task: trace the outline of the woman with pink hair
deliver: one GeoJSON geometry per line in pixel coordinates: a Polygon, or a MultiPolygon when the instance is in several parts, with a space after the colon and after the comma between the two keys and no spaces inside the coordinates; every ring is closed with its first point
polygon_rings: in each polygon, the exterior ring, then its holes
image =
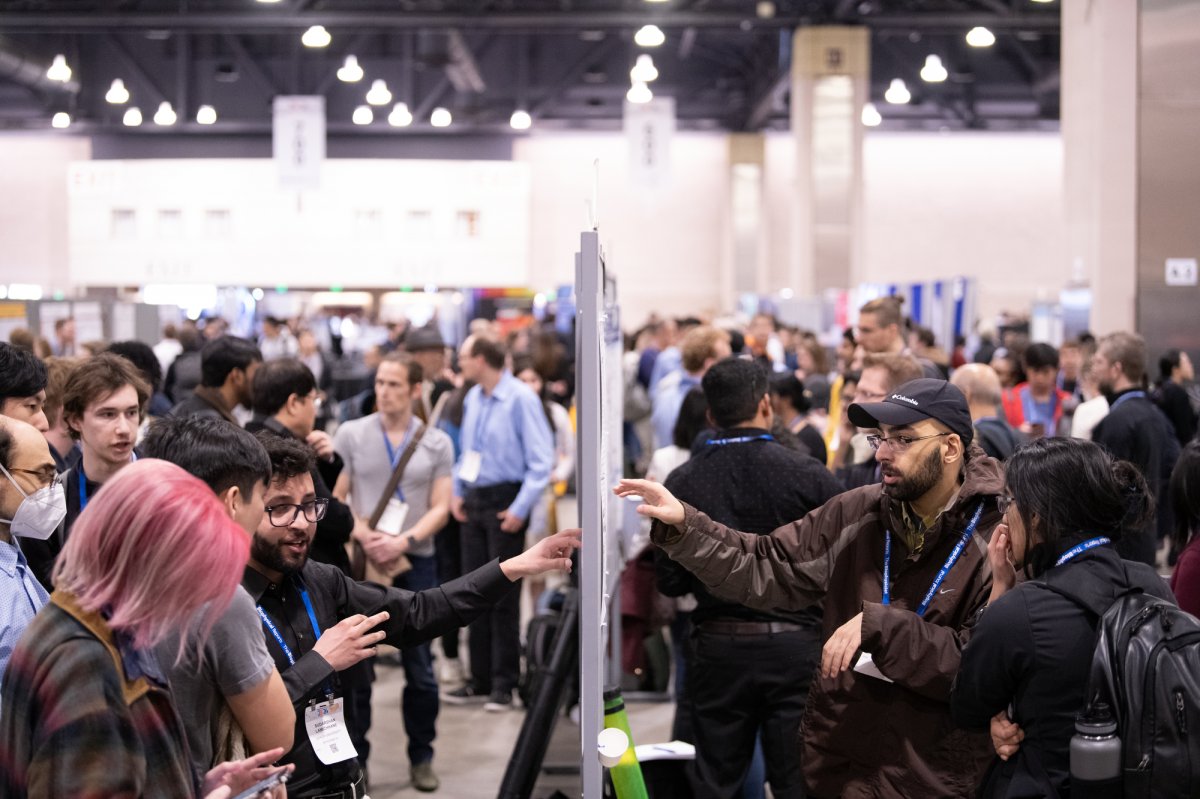
{"type": "Polygon", "coordinates": [[[119,471],[87,505],[60,556],[54,574],[57,589],[17,642],[0,690],[0,795],[11,797],[204,797],[222,799],[277,771],[266,766],[284,753],[279,748],[246,760],[222,764],[201,777],[192,766],[184,730],[152,648],[169,629],[184,626],[198,613],[208,626],[223,612],[240,580],[248,555],[248,539],[205,484],[171,463],[143,459],[119,471]]]}

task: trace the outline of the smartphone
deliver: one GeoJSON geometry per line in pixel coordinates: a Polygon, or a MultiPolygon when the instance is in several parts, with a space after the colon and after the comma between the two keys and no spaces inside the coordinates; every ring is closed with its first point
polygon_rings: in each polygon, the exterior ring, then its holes
{"type": "Polygon", "coordinates": [[[233,799],[256,799],[260,794],[288,781],[289,773],[285,768],[264,779],[242,792],[236,795],[233,799]]]}

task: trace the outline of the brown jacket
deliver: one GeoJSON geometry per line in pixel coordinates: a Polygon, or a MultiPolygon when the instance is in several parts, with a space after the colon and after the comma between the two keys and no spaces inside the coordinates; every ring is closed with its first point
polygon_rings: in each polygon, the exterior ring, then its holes
{"type": "Polygon", "coordinates": [[[824,637],[862,611],[862,647],[893,684],[848,670],[834,679],[814,677],[801,730],[803,765],[810,794],[820,797],[893,797],[907,799],[972,796],[992,755],[987,735],[956,729],[949,714],[948,696],[977,610],[986,603],[992,583],[985,547],[1000,517],[994,499],[1003,489],[1002,467],[973,445],[958,498],[926,534],[922,553],[912,556],[899,533],[892,536],[891,605],[881,605],[885,529],[900,530],[900,508],[876,484],[846,492],[801,519],[764,536],[741,533],[718,524],[688,505],[680,529],[655,523],[651,537],[671,556],[692,571],[714,594],[755,608],[796,610],[824,599],[824,637]],[[984,510],[972,538],[940,586],[923,619],[915,612],[981,502],[984,510]]]}

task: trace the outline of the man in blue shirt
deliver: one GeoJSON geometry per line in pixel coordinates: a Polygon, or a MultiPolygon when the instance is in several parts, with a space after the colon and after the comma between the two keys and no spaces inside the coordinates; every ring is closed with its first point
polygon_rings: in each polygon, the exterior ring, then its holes
{"type": "Polygon", "coordinates": [[[670,446],[673,442],[673,431],[684,398],[691,389],[699,386],[704,375],[710,366],[732,354],[729,335],[725,331],[709,326],[700,326],[691,330],[684,336],[680,346],[682,369],[671,374],[659,382],[652,397],[653,408],[652,417],[655,450],[670,446]]]}
{"type": "Polygon", "coordinates": [[[16,642],[36,613],[48,600],[47,592],[34,576],[13,533],[14,522],[18,532],[28,535],[39,531],[48,535],[56,528],[65,513],[65,503],[49,448],[44,438],[33,426],[14,419],[0,416],[0,678],[3,674],[16,642]]]}
{"type": "MultiPolygon", "coordinates": [[[[464,571],[469,572],[498,557],[503,560],[521,553],[531,510],[547,488],[555,457],[553,437],[540,399],[506,369],[504,348],[496,341],[480,336],[469,336],[459,351],[463,377],[478,384],[467,393],[464,406],[461,453],[455,468],[451,513],[462,523],[462,554],[464,571]]],[[[486,711],[510,710],[520,670],[519,591],[510,593],[468,628],[472,682],[444,696],[448,703],[467,703],[487,696],[486,711]]]]}

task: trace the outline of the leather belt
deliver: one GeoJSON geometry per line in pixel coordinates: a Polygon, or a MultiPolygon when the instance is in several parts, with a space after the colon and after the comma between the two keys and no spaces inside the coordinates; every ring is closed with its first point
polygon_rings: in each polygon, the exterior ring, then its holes
{"type": "Polygon", "coordinates": [[[345,787],[335,791],[311,796],[309,799],[364,799],[366,792],[365,775],[360,771],[357,779],[349,784],[345,787]]]}
{"type": "Polygon", "coordinates": [[[765,635],[803,631],[807,628],[799,624],[787,622],[761,622],[712,620],[702,622],[697,625],[697,629],[707,633],[727,635],[765,635]]]}

